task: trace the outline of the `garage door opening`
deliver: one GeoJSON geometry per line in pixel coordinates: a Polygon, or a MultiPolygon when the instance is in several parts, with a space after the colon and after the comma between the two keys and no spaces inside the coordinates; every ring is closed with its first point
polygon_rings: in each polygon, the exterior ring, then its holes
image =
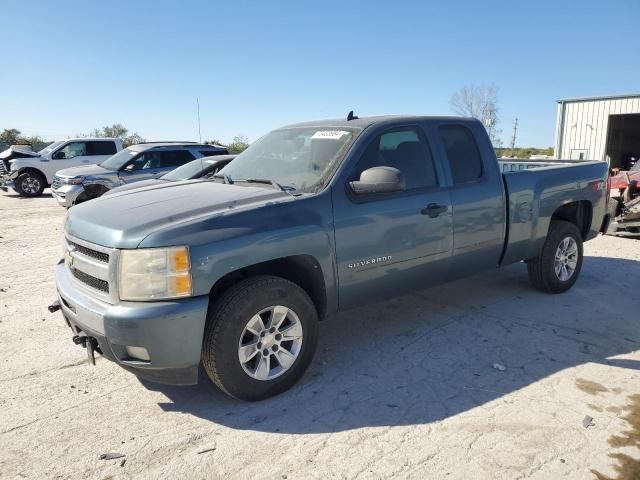
{"type": "Polygon", "coordinates": [[[609,116],[609,122],[606,147],[605,152],[610,162],[610,169],[629,170],[640,157],[640,114],[618,114],[609,116]]]}

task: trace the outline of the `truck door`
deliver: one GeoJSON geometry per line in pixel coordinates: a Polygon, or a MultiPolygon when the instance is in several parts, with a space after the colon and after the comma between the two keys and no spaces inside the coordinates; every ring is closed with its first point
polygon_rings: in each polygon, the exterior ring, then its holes
{"type": "MultiPolygon", "coordinates": [[[[52,165],[51,173],[54,174],[60,170],[85,164],[90,164],[92,157],[88,154],[87,141],[70,141],[52,154],[51,167],[52,165]]],[[[52,178],[47,180],[52,182],[53,175],[52,178]]]]}
{"type": "Polygon", "coordinates": [[[453,215],[453,252],[451,261],[450,280],[499,266],[498,265],[505,239],[506,202],[502,180],[493,149],[483,126],[478,122],[470,122],[466,125],[443,122],[436,126],[443,157],[447,159],[452,183],[451,192],[453,215]],[[478,142],[476,138],[486,138],[485,142],[478,142]]]}
{"type": "Polygon", "coordinates": [[[442,279],[446,273],[452,246],[452,217],[449,191],[441,186],[442,172],[436,163],[424,130],[418,125],[409,125],[384,131],[374,136],[362,150],[351,171],[343,175],[345,182],[333,188],[336,255],[338,272],[341,310],[370,301],[381,300],[403,292],[421,288],[442,279]],[[406,190],[391,194],[382,194],[360,198],[349,189],[348,182],[359,179],[361,172],[376,166],[391,166],[400,170],[406,182],[406,190]]]}

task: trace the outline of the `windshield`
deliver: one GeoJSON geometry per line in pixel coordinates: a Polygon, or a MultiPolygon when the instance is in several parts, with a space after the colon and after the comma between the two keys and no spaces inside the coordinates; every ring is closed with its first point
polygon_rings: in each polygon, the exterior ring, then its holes
{"type": "Polygon", "coordinates": [[[58,141],[51,144],[36,153],[41,156],[47,155],[60,146],[66,142],[64,141],[58,141]]]}
{"type": "Polygon", "coordinates": [[[100,164],[100,166],[106,169],[117,171],[135,156],[139,154],[139,151],[133,151],[127,148],[113,155],[100,164]]]}
{"type": "Polygon", "coordinates": [[[196,175],[200,173],[211,164],[204,162],[202,158],[192,161],[177,168],[173,170],[160,178],[164,179],[162,180],[177,181],[189,179],[196,175]]]}
{"type": "Polygon", "coordinates": [[[326,178],[341,159],[361,129],[338,127],[297,127],[272,131],[255,142],[219,173],[226,175],[233,181],[252,179],[261,179],[274,181],[284,187],[289,187],[299,191],[315,191],[322,186],[326,178]]]}

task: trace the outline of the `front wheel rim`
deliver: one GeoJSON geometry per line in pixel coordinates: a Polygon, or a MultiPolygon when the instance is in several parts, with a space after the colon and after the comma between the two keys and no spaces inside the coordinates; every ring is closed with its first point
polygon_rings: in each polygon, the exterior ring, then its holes
{"type": "Polygon", "coordinates": [[[289,371],[297,359],[301,350],[303,339],[303,332],[302,325],[298,316],[292,309],[281,305],[275,305],[262,310],[253,316],[246,324],[240,337],[238,348],[238,358],[245,373],[255,380],[264,381],[272,380],[289,371]]]}
{"type": "Polygon", "coordinates": [[[557,277],[560,281],[566,282],[573,276],[577,266],[579,253],[577,243],[573,237],[565,237],[560,243],[556,251],[554,262],[554,270],[557,277]]]}
{"type": "Polygon", "coordinates": [[[22,190],[26,193],[30,194],[34,194],[38,192],[40,188],[40,182],[37,178],[29,176],[23,180],[21,184],[22,190]]]}

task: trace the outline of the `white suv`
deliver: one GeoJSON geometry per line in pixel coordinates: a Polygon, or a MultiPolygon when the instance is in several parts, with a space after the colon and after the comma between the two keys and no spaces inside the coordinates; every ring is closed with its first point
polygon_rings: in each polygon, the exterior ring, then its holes
{"type": "Polygon", "coordinates": [[[97,164],[108,158],[122,149],[122,140],[113,138],[74,138],[57,141],[29,157],[16,158],[10,161],[10,170],[8,174],[0,178],[0,188],[6,191],[8,187],[12,188],[22,196],[31,197],[40,195],[44,189],[52,183],[57,171],[75,166],[97,164]]]}

